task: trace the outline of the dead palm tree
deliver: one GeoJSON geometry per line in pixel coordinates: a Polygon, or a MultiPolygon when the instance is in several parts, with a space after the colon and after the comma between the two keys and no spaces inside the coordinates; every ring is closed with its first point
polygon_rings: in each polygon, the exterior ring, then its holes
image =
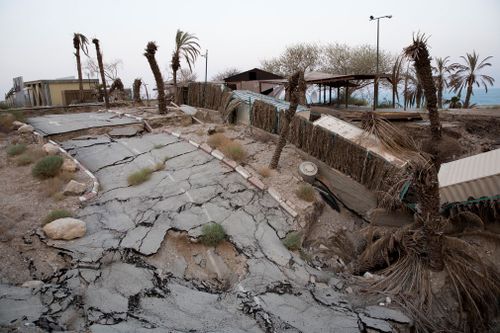
{"type": "Polygon", "coordinates": [[[158,94],[158,105],[160,114],[166,114],[167,112],[165,96],[165,92],[164,83],[160,69],[155,58],[155,54],[157,50],[157,46],[156,43],[151,41],[147,45],[144,55],[147,59],[153,73],[156,83],[158,94]]]}
{"type": "Polygon", "coordinates": [[[465,63],[465,64],[454,63],[456,71],[451,78],[451,83],[456,93],[457,91],[460,96],[462,89],[466,88],[466,94],[463,107],[467,109],[470,105],[470,99],[473,94],[473,86],[477,84],[477,87],[484,86],[487,93],[488,89],[488,85],[492,86],[495,80],[490,76],[478,73],[483,69],[492,65],[488,62],[493,56],[489,56],[480,61],[479,56],[474,50],[472,54],[467,53],[466,56],[461,56],[465,63]]]}
{"type": "Polygon", "coordinates": [[[304,78],[304,71],[298,71],[290,77],[289,80],[287,89],[290,93],[290,103],[289,108],[285,111],[284,122],[282,127],[281,127],[279,139],[269,166],[272,170],[277,168],[281,153],[286,144],[286,141],[288,136],[290,124],[294,117],[302,94],[303,95],[306,88],[306,84],[304,78]]]}
{"type": "Polygon", "coordinates": [[[392,72],[392,107],[395,108],[396,104],[396,99],[399,101],[398,87],[400,83],[400,82],[404,81],[404,75],[403,71],[404,63],[404,56],[400,55],[396,57],[396,58],[393,65],[392,72]]]}
{"type": "Polygon", "coordinates": [[[435,75],[436,86],[437,90],[437,94],[438,108],[443,109],[443,90],[448,87],[448,80],[447,76],[450,75],[455,66],[451,65],[448,65],[449,59],[448,55],[442,59],[441,57],[435,59],[436,66],[432,68],[435,75]]]}
{"type": "Polygon", "coordinates": [[[77,62],[77,68],[79,84],[79,100],[81,103],[84,102],[83,84],[82,77],[81,61],[80,54],[80,49],[86,55],[88,56],[88,39],[83,34],[79,33],[74,33],[73,41],[73,45],[75,49],[75,55],[77,62]]]}
{"type": "Polygon", "coordinates": [[[106,109],[109,109],[109,99],[106,85],[105,72],[103,63],[102,54],[100,48],[99,39],[95,38],[91,41],[95,44],[98,63],[101,78],[102,82],[104,97],[105,105],[106,109]]]}
{"type": "Polygon", "coordinates": [[[187,32],[182,31],[178,29],[176,34],[175,41],[175,48],[172,55],[171,64],[173,75],[173,79],[174,89],[176,92],[177,84],[177,72],[181,67],[181,58],[183,58],[187,64],[191,73],[192,67],[197,57],[200,53],[200,46],[198,43],[198,38],[194,35],[187,32]]]}
{"type": "Polygon", "coordinates": [[[141,79],[140,78],[136,78],[133,83],[133,98],[134,102],[139,104],[142,103],[140,94],[140,90],[142,83],[141,79]]]}

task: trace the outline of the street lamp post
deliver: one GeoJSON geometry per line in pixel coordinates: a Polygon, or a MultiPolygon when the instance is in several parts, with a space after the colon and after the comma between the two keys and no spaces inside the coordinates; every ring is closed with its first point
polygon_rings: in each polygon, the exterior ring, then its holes
{"type": "Polygon", "coordinates": [[[392,15],[387,15],[378,17],[370,16],[370,21],[372,21],[376,20],[377,22],[377,36],[376,57],[376,73],[374,83],[374,97],[373,110],[375,110],[378,104],[378,100],[379,74],[379,23],[380,19],[387,18],[389,19],[392,18],[392,15]]]}
{"type": "Polygon", "coordinates": [[[207,49],[205,54],[201,56],[205,58],[205,79],[203,91],[203,98],[202,103],[203,101],[203,107],[205,107],[205,94],[207,83],[207,77],[208,59],[208,49],[207,49]]]}

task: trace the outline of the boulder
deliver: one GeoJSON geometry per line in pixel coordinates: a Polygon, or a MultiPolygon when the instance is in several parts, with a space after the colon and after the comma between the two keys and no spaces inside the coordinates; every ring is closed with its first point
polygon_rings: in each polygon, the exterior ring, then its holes
{"type": "Polygon", "coordinates": [[[64,160],[63,164],[61,168],[63,171],[74,172],[78,169],[77,165],[73,160],[69,159],[64,159],[64,160]]]}
{"type": "Polygon", "coordinates": [[[42,148],[44,152],[48,154],[49,155],[55,155],[59,152],[59,148],[55,145],[51,143],[45,143],[42,148]]]}
{"type": "Polygon", "coordinates": [[[23,125],[16,130],[20,133],[32,133],[34,130],[33,126],[25,124],[23,125]]]}
{"type": "Polygon", "coordinates": [[[25,125],[24,123],[16,120],[16,122],[15,120],[12,124],[15,129],[18,129],[24,125],[25,125]]]}
{"type": "Polygon", "coordinates": [[[85,192],[86,188],[86,185],[82,183],[80,183],[74,180],[71,180],[65,187],[63,191],[63,194],[66,195],[79,195],[85,192]]]}
{"type": "Polygon", "coordinates": [[[53,221],[47,224],[43,228],[43,230],[48,237],[55,240],[61,239],[62,240],[69,240],[85,236],[86,230],[86,223],[80,220],[73,218],[62,218],[53,221]]]}

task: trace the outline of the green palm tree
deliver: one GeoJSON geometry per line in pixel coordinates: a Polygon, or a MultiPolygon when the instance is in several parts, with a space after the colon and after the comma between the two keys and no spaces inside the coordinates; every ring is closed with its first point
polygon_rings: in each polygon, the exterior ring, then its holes
{"type": "Polygon", "coordinates": [[[178,29],[176,34],[175,41],[175,48],[172,55],[171,65],[173,73],[173,80],[175,91],[177,87],[177,72],[181,67],[180,63],[182,57],[184,59],[188,66],[190,71],[192,71],[192,67],[197,57],[200,53],[200,46],[198,43],[198,38],[194,35],[187,32],[182,31],[178,29]]]}
{"type": "Polygon", "coordinates": [[[452,65],[456,67],[456,71],[451,78],[451,84],[455,91],[460,95],[462,89],[466,88],[466,94],[463,107],[468,108],[470,104],[470,99],[473,94],[473,86],[477,84],[477,87],[484,86],[487,93],[488,89],[488,85],[492,86],[495,80],[490,76],[478,73],[483,69],[492,65],[488,62],[493,56],[489,56],[480,61],[479,56],[474,50],[472,54],[466,53],[466,56],[461,56],[465,63],[465,64],[456,63],[452,65]]]}
{"type": "Polygon", "coordinates": [[[450,75],[455,67],[454,65],[448,65],[449,59],[448,55],[442,59],[441,57],[435,59],[436,66],[433,66],[432,69],[435,74],[435,80],[437,91],[438,108],[443,108],[443,90],[448,87],[449,84],[447,76],[450,75]]]}
{"type": "Polygon", "coordinates": [[[77,68],[79,84],[79,101],[84,102],[83,88],[82,73],[81,65],[80,50],[86,55],[88,56],[88,45],[89,43],[87,37],[80,33],[74,33],[73,41],[73,45],[75,49],[75,55],[77,62],[77,68]]]}
{"type": "Polygon", "coordinates": [[[147,59],[153,73],[156,82],[158,95],[158,106],[160,114],[167,114],[167,109],[165,97],[165,90],[164,83],[161,72],[157,63],[155,56],[158,47],[155,42],[149,42],[146,47],[144,55],[147,59]]]}

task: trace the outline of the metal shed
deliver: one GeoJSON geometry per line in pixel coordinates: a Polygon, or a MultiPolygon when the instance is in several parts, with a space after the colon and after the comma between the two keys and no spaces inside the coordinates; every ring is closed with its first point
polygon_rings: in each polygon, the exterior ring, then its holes
{"type": "Polygon", "coordinates": [[[439,172],[440,194],[441,203],[461,202],[469,200],[469,198],[493,197],[500,194],[500,149],[496,149],[491,151],[468,157],[447,163],[442,164],[439,172]]]}

